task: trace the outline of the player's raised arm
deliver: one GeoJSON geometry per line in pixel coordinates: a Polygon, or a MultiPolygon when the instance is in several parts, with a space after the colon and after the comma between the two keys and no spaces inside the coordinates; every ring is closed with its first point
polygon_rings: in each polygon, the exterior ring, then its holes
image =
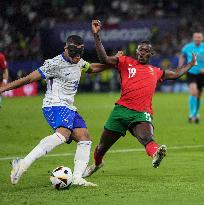
{"type": "Polygon", "coordinates": [[[94,63],[90,64],[90,67],[87,71],[87,73],[98,73],[111,68],[111,67],[104,64],[97,63],[94,63]]]}
{"type": "Polygon", "coordinates": [[[110,69],[113,67],[104,64],[96,63],[91,63],[91,64],[85,61],[84,60],[84,65],[83,63],[81,70],[82,68],[82,72],[89,73],[98,73],[108,69],[110,69]]]}
{"type": "Polygon", "coordinates": [[[114,66],[117,65],[118,61],[118,57],[116,56],[107,56],[106,52],[102,44],[99,33],[101,29],[101,24],[99,20],[93,20],[92,23],[92,30],[95,42],[95,43],[97,54],[101,63],[110,65],[114,66]]]}
{"type": "Polygon", "coordinates": [[[192,67],[195,65],[196,65],[196,56],[193,52],[192,55],[192,61],[189,63],[180,67],[175,70],[165,70],[164,78],[162,79],[166,79],[173,80],[179,78],[184,74],[192,67]]]}
{"type": "Polygon", "coordinates": [[[185,57],[182,53],[179,57],[179,61],[178,66],[180,67],[184,65],[185,59],[185,57]]]}
{"type": "Polygon", "coordinates": [[[20,87],[26,84],[33,83],[31,82],[37,81],[41,79],[41,76],[38,70],[37,70],[35,71],[34,71],[25,77],[21,78],[10,83],[6,84],[1,87],[0,88],[0,93],[2,93],[9,90],[13,90],[12,89],[20,87]]]}
{"type": "Polygon", "coordinates": [[[3,70],[3,82],[5,85],[8,81],[9,76],[8,69],[9,68],[7,68],[3,70]]]}

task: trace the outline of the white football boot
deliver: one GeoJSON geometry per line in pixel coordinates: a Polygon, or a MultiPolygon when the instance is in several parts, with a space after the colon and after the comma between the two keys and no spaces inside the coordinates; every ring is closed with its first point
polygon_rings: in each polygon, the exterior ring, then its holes
{"type": "Polygon", "coordinates": [[[14,159],[11,163],[12,168],[10,178],[11,178],[11,182],[13,185],[17,184],[20,178],[25,171],[28,171],[24,168],[24,164],[22,159],[16,158],[18,159],[14,159]]]}
{"type": "Polygon", "coordinates": [[[161,162],[166,155],[167,151],[167,146],[165,145],[161,145],[158,149],[156,153],[154,154],[152,162],[152,166],[155,168],[158,168],[161,162]]]}
{"type": "Polygon", "coordinates": [[[88,186],[92,186],[93,187],[98,186],[98,185],[91,182],[89,182],[82,178],[77,178],[73,177],[73,183],[71,184],[79,186],[83,186],[87,187],[88,186]]]}
{"type": "Polygon", "coordinates": [[[85,177],[85,178],[90,176],[102,167],[104,166],[104,161],[102,161],[100,165],[96,166],[95,164],[90,165],[92,166],[87,167],[84,173],[83,172],[83,177],[85,177]]]}

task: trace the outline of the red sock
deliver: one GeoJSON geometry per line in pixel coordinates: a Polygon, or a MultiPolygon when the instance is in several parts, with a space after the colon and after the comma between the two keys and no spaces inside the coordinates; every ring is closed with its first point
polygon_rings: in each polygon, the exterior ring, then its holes
{"type": "Polygon", "coordinates": [[[154,153],[158,150],[159,145],[153,141],[152,141],[146,145],[146,151],[149,156],[153,157],[154,153]]]}
{"type": "Polygon", "coordinates": [[[97,154],[97,146],[94,152],[94,157],[96,167],[97,166],[101,164],[103,157],[101,154],[100,156],[98,152],[97,154]]]}

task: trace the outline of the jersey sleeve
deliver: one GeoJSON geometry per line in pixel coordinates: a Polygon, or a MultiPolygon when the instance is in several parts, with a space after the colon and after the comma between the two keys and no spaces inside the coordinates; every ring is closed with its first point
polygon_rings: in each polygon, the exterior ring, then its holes
{"type": "Polygon", "coordinates": [[[162,82],[163,80],[164,75],[165,71],[160,68],[156,67],[155,68],[155,72],[157,77],[157,81],[158,81],[162,82]]]}
{"type": "Polygon", "coordinates": [[[126,56],[118,56],[118,64],[117,68],[120,72],[124,67],[126,59],[126,56]]]}
{"type": "Polygon", "coordinates": [[[90,69],[91,65],[90,63],[82,59],[81,59],[79,63],[80,67],[82,72],[85,73],[90,69]]]}
{"type": "Polygon", "coordinates": [[[1,55],[0,60],[0,68],[1,70],[5,70],[7,67],[7,63],[6,59],[4,55],[1,55]]]}
{"type": "Polygon", "coordinates": [[[55,62],[54,63],[52,59],[48,59],[50,60],[45,60],[44,64],[40,67],[39,66],[38,71],[43,79],[48,79],[56,76],[57,72],[57,66],[55,62]]]}

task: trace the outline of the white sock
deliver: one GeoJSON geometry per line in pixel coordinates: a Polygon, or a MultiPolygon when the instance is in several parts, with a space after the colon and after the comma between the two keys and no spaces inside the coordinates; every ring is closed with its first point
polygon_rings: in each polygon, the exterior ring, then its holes
{"type": "Polygon", "coordinates": [[[77,149],[75,154],[74,163],[75,166],[74,167],[73,177],[76,178],[81,178],[88,164],[90,156],[91,144],[93,143],[90,141],[81,141],[77,143],[77,149]]]}
{"type": "Polygon", "coordinates": [[[45,155],[49,152],[54,148],[59,145],[64,143],[66,140],[64,136],[59,133],[55,133],[52,135],[48,136],[41,140],[39,144],[22,160],[25,162],[25,169],[29,168],[32,163],[39,158],[45,155]]]}

